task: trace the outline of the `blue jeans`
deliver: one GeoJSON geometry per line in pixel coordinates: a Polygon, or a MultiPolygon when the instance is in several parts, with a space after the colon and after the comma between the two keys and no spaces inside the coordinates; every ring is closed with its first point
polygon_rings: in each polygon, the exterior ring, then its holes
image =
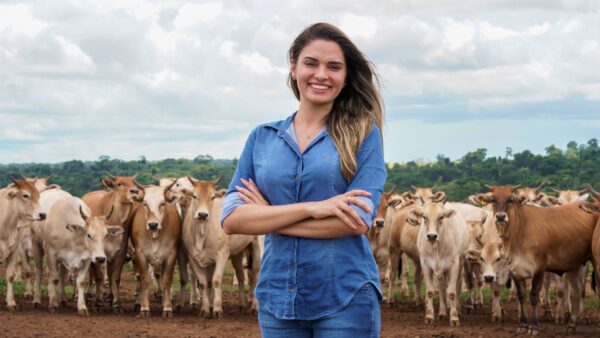
{"type": "Polygon", "coordinates": [[[373,286],[368,283],[359,289],[349,303],[339,311],[330,315],[314,320],[292,320],[278,319],[266,310],[261,307],[259,311],[258,320],[263,338],[282,338],[317,337],[321,338],[350,337],[379,337],[381,324],[380,313],[380,307],[377,292],[373,286]]]}

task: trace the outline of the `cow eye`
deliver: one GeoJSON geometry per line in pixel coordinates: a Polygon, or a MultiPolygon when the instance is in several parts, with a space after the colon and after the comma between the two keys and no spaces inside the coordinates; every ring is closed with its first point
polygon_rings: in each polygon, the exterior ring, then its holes
{"type": "Polygon", "coordinates": [[[23,196],[22,194],[23,198],[28,199],[31,197],[27,194],[23,194],[23,196]]]}
{"type": "Polygon", "coordinates": [[[166,202],[161,202],[159,206],[159,207],[163,208],[161,207],[164,207],[166,202]]]}
{"type": "Polygon", "coordinates": [[[87,234],[87,238],[91,240],[92,240],[92,238],[90,234],[87,234]]]}
{"type": "Polygon", "coordinates": [[[497,257],[496,260],[496,262],[499,262],[501,259],[501,257],[497,257]]]}

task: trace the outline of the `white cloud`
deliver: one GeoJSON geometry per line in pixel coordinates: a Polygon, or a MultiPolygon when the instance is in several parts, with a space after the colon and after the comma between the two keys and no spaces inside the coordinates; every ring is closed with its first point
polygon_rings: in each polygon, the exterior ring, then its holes
{"type": "Polygon", "coordinates": [[[212,3],[196,4],[185,4],[179,9],[179,13],[174,22],[175,28],[182,29],[193,27],[199,24],[211,22],[220,16],[223,11],[223,4],[219,2],[210,2],[212,3]]]}

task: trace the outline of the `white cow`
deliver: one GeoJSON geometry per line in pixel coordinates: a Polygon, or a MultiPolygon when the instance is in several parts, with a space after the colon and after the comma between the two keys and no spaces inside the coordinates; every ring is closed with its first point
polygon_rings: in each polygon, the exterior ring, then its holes
{"type": "Polygon", "coordinates": [[[44,245],[49,273],[48,291],[49,297],[49,312],[55,312],[59,304],[59,298],[63,302],[64,292],[62,286],[68,272],[75,274],[78,294],[77,308],[79,315],[88,316],[88,311],[85,301],[84,292],[87,287],[89,268],[92,261],[99,263],[105,263],[107,258],[104,249],[104,241],[107,236],[118,236],[124,231],[120,226],[107,226],[106,221],[111,217],[112,209],[107,216],[92,216],[89,208],[81,199],[74,197],[68,197],[56,201],[49,211],[49,215],[43,229],[44,245]]]}
{"type": "Polygon", "coordinates": [[[459,326],[460,296],[460,278],[466,250],[468,245],[468,232],[467,225],[462,215],[454,210],[446,207],[444,203],[427,202],[421,207],[416,207],[409,212],[409,216],[417,221],[408,224],[416,223],[420,225],[417,241],[421,265],[427,289],[426,323],[432,323],[434,319],[433,297],[435,292],[436,279],[440,297],[439,318],[442,319],[446,317],[447,309],[446,303],[449,302],[450,313],[449,317],[451,326],[459,326]]]}
{"type": "Polygon", "coordinates": [[[6,284],[7,282],[6,295],[6,300],[8,311],[16,311],[16,303],[14,297],[13,284],[17,275],[17,265],[21,258],[24,230],[34,219],[43,219],[47,216],[40,211],[39,202],[40,195],[34,184],[26,180],[16,180],[11,178],[13,182],[7,187],[0,190],[0,260],[5,261],[6,284]]]}

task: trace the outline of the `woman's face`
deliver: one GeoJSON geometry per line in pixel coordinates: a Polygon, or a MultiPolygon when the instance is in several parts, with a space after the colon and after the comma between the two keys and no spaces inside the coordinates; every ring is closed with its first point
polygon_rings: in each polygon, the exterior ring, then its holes
{"type": "Polygon", "coordinates": [[[345,59],[342,50],[338,44],[332,41],[318,40],[314,40],[305,46],[300,53],[298,59],[291,66],[292,76],[296,78],[298,88],[300,95],[300,102],[318,106],[325,105],[331,105],[343,88],[346,78],[346,68],[345,59]]]}

